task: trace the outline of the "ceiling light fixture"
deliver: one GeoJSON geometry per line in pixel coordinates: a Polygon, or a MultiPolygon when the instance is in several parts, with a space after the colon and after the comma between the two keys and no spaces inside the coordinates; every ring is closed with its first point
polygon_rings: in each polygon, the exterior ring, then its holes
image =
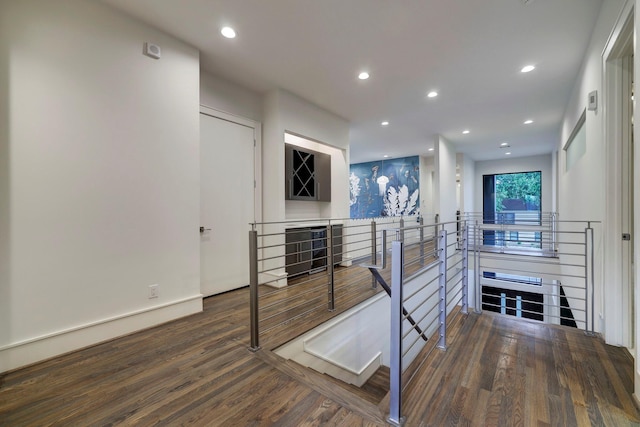
{"type": "Polygon", "coordinates": [[[230,27],[223,27],[221,30],[221,34],[225,37],[231,39],[236,37],[236,33],[234,29],[230,27]]]}
{"type": "Polygon", "coordinates": [[[529,120],[531,119],[524,121],[524,124],[532,124],[533,122],[533,120],[529,120]]]}
{"type": "Polygon", "coordinates": [[[429,148],[428,151],[432,152],[433,150],[434,152],[434,148],[429,148]]]}
{"type": "Polygon", "coordinates": [[[365,80],[369,78],[370,76],[368,72],[364,72],[363,70],[358,76],[359,79],[361,80],[365,80]]]}
{"type": "Polygon", "coordinates": [[[511,155],[511,152],[506,152],[505,155],[511,155]]]}
{"type": "Polygon", "coordinates": [[[390,155],[385,155],[387,154],[383,155],[384,158],[388,158],[389,156],[390,155]]]}
{"type": "Polygon", "coordinates": [[[437,95],[439,94],[435,91],[432,91],[427,94],[427,97],[432,98],[439,96],[437,95]]]}
{"type": "Polygon", "coordinates": [[[533,65],[525,65],[521,70],[522,73],[527,73],[533,71],[536,67],[533,65]]]}
{"type": "Polygon", "coordinates": [[[509,143],[507,142],[502,142],[500,145],[500,147],[509,147],[509,143]]]}
{"type": "Polygon", "coordinates": [[[389,124],[389,122],[388,121],[385,121],[381,122],[381,125],[384,126],[388,126],[389,124]]]}
{"type": "Polygon", "coordinates": [[[468,134],[471,132],[469,130],[465,130],[461,133],[464,134],[468,134]]]}

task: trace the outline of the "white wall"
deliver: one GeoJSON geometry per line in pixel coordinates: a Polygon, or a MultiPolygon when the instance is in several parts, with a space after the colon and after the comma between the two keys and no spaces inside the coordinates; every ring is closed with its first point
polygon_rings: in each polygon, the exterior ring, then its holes
{"type": "Polygon", "coordinates": [[[553,205],[552,200],[553,194],[552,190],[553,184],[553,172],[551,154],[545,155],[482,161],[475,162],[474,195],[474,211],[479,212],[483,212],[483,175],[541,171],[542,173],[542,211],[547,212],[551,211],[553,205]]]}
{"type": "Polygon", "coordinates": [[[200,76],[200,103],[205,106],[221,111],[259,122],[262,122],[262,107],[263,99],[262,95],[228,81],[220,78],[202,70],[200,76]]]}
{"type": "Polygon", "coordinates": [[[458,196],[458,209],[462,212],[474,212],[474,204],[475,168],[475,161],[468,156],[462,153],[457,153],[456,156],[456,179],[458,182],[457,188],[458,196]]]}
{"type": "MultiPolygon", "coordinates": [[[[604,101],[608,95],[603,86],[603,51],[626,1],[622,0],[605,0],[603,4],[588,48],[585,54],[581,71],[577,78],[563,118],[560,140],[558,142],[558,209],[563,220],[582,220],[587,219],[605,222],[599,231],[611,228],[615,229],[620,220],[615,204],[607,202],[607,193],[615,193],[618,186],[611,178],[619,171],[613,168],[607,177],[606,160],[609,153],[604,136],[604,101]],[[586,130],[586,152],[567,172],[565,166],[565,154],[562,148],[567,141],[580,116],[587,106],[587,94],[595,89],[598,93],[599,105],[597,111],[587,111],[585,124],[586,130]]],[[[606,257],[605,264],[596,262],[596,330],[603,332],[606,341],[611,344],[623,344],[624,314],[621,308],[623,303],[617,264],[620,257],[616,237],[620,233],[608,233],[614,240],[599,246],[596,261],[606,257]],[[606,293],[602,284],[603,273],[608,280],[606,293]]]]}
{"type": "Polygon", "coordinates": [[[199,271],[199,160],[199,60],[198,51],[167,35],[131,19],[98,2],[67,0],[55,2],[25,0],[0,2],[0,123],[0,228],[2,232],[0,257],[0,372],[201,310],[199,271]],[[141,54],[146,40],[162,46],[163,59],[155,60],[141,54]],[[159,299],[148,299],[148,285],[159,284],[159,299]]]}
{"type": "Polygon", "coordinates": [[[421,215],[428,218],[429,221],[433,221],[435,212],[434,201],[433,202],[434,196],[434,157],[428,157],[420,156],[420,193],[421,215]]]}
{"type": "Polygon", "coordinates": [[[440,222],[448,222],[456,220],[456,211],[457,207],[456,192],[456,153],[454,145],[440,135],[436,135],[434,157],[435,161],[434,194],[434,209],[440,216],[440,222]]]}
{"type": "Polygon", "coordinates": [[[264,109],[263,148],[263,192],[264,199],[263,212],[265,221],[283,221],[286,215],[284,182],[285,178],[284,147],[284,136],[287,132],[342,150],[342,159],[332,157],[332,195],[330,204],[318,204],[319,212],[324,218],[349,218],[349,204],[348,171],[349,122],[285,91],[274,91],[265,96],[264,109]],[[338,167],[341,162],[344,167],[338,167]]]}

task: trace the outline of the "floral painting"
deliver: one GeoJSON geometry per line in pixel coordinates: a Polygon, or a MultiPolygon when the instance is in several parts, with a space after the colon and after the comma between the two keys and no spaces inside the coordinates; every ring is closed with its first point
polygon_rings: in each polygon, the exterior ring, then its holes
{"type": "Polygon", "coordinates": [[[355,164],[350,165],[349,185],[350,189],[350,218],[370,218],[384,216],[402,216],[419,214],[419,156],[408,157],[355,164]]]}

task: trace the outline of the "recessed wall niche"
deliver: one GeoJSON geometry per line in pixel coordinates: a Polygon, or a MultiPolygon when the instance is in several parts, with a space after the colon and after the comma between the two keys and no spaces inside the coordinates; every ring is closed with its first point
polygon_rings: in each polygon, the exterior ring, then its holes
{"type": "Polygon", "coordinates": [[[331,201],[331,155],[290,144],[285,144],[285,199],[290,200],[313,201],[331,201]]]}

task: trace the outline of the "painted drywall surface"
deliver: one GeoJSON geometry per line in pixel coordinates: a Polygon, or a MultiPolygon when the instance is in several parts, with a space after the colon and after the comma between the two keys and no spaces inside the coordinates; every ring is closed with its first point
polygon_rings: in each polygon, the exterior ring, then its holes
{"type": "Polygon", "coordinates": [[[460,168],[460,179],[462,191],[462,203],[461,210],[470,212],[474,210],[475,184],[475,162],[468,155],[462,155],[462,162],[460,168]]]}
{"type": "Polygon", "coordinates": [[[262,122],[262,95],[211,74],[205,71],[201,71],[200,80],[200,104],[221,111],[242,117],[251,119],[257,122],[262,122]]]}
{"type": "Polygon", "coordinates": [[[440,222],[448,222],[456,220],[456,154],[455,147],[442,136],[437,134],[434,154],[435,162],[435,173],[434,206],[436,211],[440,216],[440,222]]]}
{"type": "MultiPolygon", "coordinates": [[[[282,221],[285,217],[284,178],[284,136],[286,132],[342,150],[348,149],[349,125],[347,121],[284,91],[273,91],[266,95],[264,105],[263,160],[263,212],[265,221],[282,221]]],[[[342,153],[342,159],[332,156],[332,199],[329,206],[319,207],[324,217],[349,218],[348,167],[348,156],[342,153]],[[345,167],[339,167],[334,161],[340,162],[345,161],[345,167]]]]}
{"type": "Polygon", "coordinates": [[[483,212],[483,175],[541,171],[542,173],[542,211],[549,212],[552,206],[552,167],[551,154],[547,155],[533,156],[496,160],[482,161],[475,162],[474,193],[474,207],[473,211],[479,212],[483,212]]]}
{"type": "MultiPolygon", "coordinates": [[[[381,363],[386,366],[390,366],[390,338],[391,300],[386,294],[381,293],[279,348],[276,352],[283,357],[293,359],[303,363],[310,358],[299,358],[299,353],[303,351],[303,343],[313,341],[313,353],[329,363],[350,368],[357,371],[364,368],[371,359],[381,352],[381,363]]],[[[432,337],[439,325],[439,313],[436,308],[439,302],[438,285],[436,278],[439,274],[438,265],[433,265],[430,269],[403,284],[403,291],[405,296],[404,308],[411,313],[412,319],[418,322],[426,337],[432,337]]],[[[410,331],[403,339],[403,367],[407,366],[411,363],[426,344],[412,328],[409,320],[404,320],[403,331],[410,331]]],[[[452,300],[448,306],[449,311],[456,305],[452,300]]],[[[450,289],[450,296],[456,295],[456,289],[450,289]]],[[[453,258],[451,262],[456,263],[458,258],[453,258]]],[[[311,362],[307,366],[314,366],[311,362]]]]}
{"type": "MultiPolygon", "coordinates": [[[[614,193],[617,185],[614,180],[608,180],[606,176],[606,160],[607,156],[606,141],[603,137],[604,133],[604,101],[607,95],[603,86],[603,62],[602,54],[607,42],[626,1],[622,0],[604,0],[589,46],[586,50],[581,71],[577,78],[562,122],[560,139],[557,146],[558,158],[558,209],[562,219],[591,220],[603,220],[605,228],[619,222],[620,215],[614,204],[608,205],[606,193],[614,193]],[[580,116],[587,106],[587,94],[594,90],[598,92],[598,110],[586,112],[586,152],[567,172],[565,153],[562,148],[567,141],[580,116]]],[[[603,241],[601,237],[597,247],[595,271],[595,277],[598,288],[595,293],[596,299],[596,330],[603,332],[606,342],[613,344],[622,344],[623,318],[620,281],[615,278],[608,283],[606,294],[602,285],[603,273],[614,278],[619,269],[617,262],[620,258],[617,240],[603,241]]],[[[600,232],[604,229],[601,225],[600,232]]]]}
{"type": "Polygon", "coordinates": [[[1,157],[10,167],[0,186],[3,214],[0,221],[3,232],[3,297],[0,301],[0,371],[170,319],[149,317],[148,322],[126,321],[127,316],[199,296],[199,165],[199,63],[197,50],[123,15],[98,2],[78,1],[51,2],[27,1],[1,3],[3,52],[10,46],[9,63],[0,70],[0,87],[8,88],[8,96],[2,98],[9,132],[2,135],[1,157]],[[94,325],[120,318],[119,325],[97,336],[88,335],[31,353],[32,360],[17,360],[10,355],[23,343],[94,325]],[[162,57],[159,61],[142,55],[144,41],[161,45],[162,57]],[[159,284],[159,298],[148,299],[150,284],[159,284]]]}
{"type": "Polygon", "coordinates": [[[435,211],[433,199],[434,195],[433,188],[434,160],[433,156],[429,157],[420,156],[420,171],[421,193],[421,215],[428,218],[432,221],[435,215],[435,211]]]}

